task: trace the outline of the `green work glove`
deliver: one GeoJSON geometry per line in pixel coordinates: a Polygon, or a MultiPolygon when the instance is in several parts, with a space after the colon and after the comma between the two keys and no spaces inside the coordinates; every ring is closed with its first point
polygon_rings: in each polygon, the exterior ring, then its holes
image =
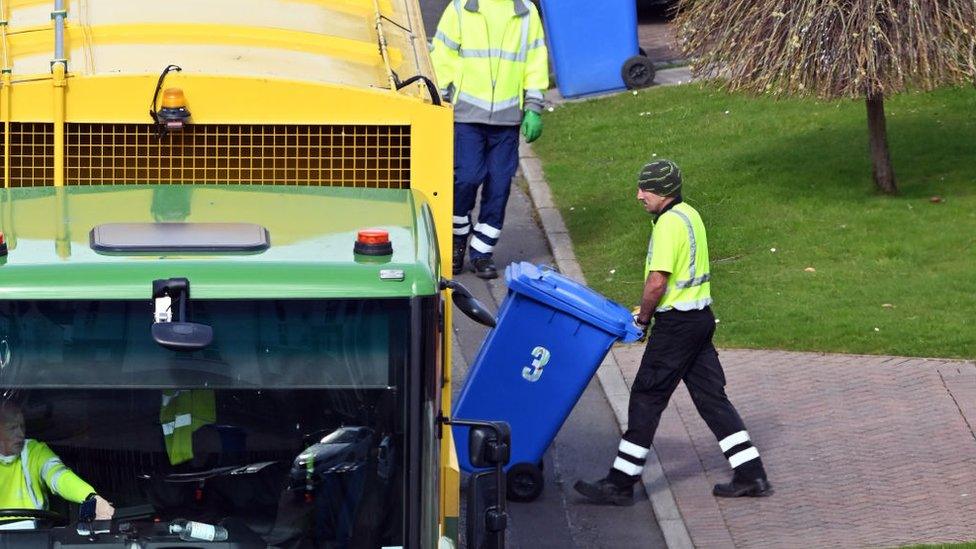
{"type": "Polygon", "coordinates": [[[541,137],[543,124],[540,114],[533,111],[526,111],[521,126],[521,132],[525,138],[527,143],[530,143],[541,137]]]}

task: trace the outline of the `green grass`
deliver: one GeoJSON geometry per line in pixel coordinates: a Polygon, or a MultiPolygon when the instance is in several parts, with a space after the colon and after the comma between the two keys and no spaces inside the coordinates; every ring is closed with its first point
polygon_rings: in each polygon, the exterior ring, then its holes
{"type": "Polygon", "coordinates": [[[572,236],[577,254],[591,286],[630,307],[638,302],[650,221],[635,199],[636,172],[651,157],[674,159],[683,170],[686,199],[700,211],[708,228],[716,315],[721,319],[715,340],[720,346],[968,358],[976,356],[976,194],[976,93],[972,88],[900,95],[887,101],[889,140],[901,196],[887,198],[874,192],[867,146],[865,106],[862,101],[777,100],[729,94],[710,87],[686,84],[561,106],[545,117],[545,135],[533,146],[544,162],[545,173],[572,236]],[[933,195],[944,197],[944,203],[930,203],[933,195]]]}

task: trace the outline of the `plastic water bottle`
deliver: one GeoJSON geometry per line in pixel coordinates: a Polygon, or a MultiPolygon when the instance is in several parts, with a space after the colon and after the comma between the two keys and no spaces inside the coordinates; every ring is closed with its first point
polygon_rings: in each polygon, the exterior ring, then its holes
{"type": "Polygon", "coordinates": [[[169,523],[169,532],[172,534],[177,534],[182,541],[224,541],[228,539],[228,532],[224,527],[217,525],[212,525],[200,522],[191,521],[184,519],[177,519],[169,523]]]}

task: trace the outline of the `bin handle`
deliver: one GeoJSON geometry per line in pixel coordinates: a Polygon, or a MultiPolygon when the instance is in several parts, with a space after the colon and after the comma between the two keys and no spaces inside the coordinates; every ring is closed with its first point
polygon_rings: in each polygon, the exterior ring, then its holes
{"type": "Polygon", "coordinates": [[[541,270],[546,271],[550,271],[558,273],[560,273],[558,267],[548,264],[539,264],[538,267],[541,270]]]}

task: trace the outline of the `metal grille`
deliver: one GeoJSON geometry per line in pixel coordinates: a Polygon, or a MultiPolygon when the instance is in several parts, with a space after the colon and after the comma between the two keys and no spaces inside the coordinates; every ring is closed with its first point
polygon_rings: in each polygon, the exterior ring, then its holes
{"type": "MultiPolygon", "coordinates": [[[[53,123],[10,122],[10,187],[25,187],[51,185],[54,175],[54,148],[53,123]]],[[[7,137],[0,130],[0,172],[2,172],[5,159],[2,153],[3,141],[7,137]]]]}
{"type": "MultiPolygon", "coordinates": [[[[321,125],[189,125],[183,130],[158,139],[155,126],[148,124],[102,124],[68,123],[65,137],[65,184],[71,185],[162,183],[249,184],[273,184],[386,188],[410,188],[410,126],[321,125]]],[[[12,131],[11,187],[51,185],[53,180],[53,126],[49,124],[17,123],[12,131]]]]}

